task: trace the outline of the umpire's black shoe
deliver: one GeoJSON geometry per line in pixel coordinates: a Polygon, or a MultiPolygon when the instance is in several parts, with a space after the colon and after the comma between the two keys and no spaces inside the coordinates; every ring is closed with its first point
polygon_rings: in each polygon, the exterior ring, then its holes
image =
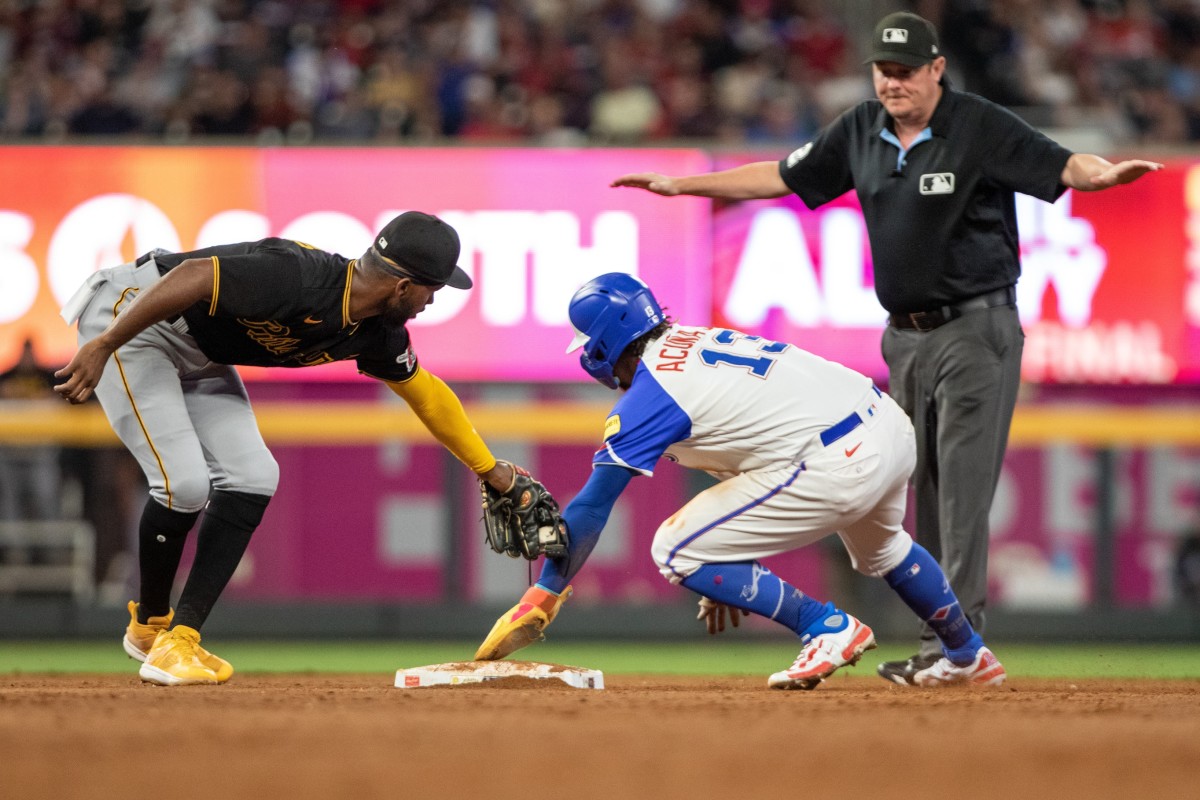
{"type": "Polygon", "coordinates": [[[877,668],[878,674],[884,679],[903,686],[916,686],[915,676],[917,672],[927,669],[942,658],[941,654],[931,655],[916,654],[905,661],[890,661],[879,664],[877,668]]]}

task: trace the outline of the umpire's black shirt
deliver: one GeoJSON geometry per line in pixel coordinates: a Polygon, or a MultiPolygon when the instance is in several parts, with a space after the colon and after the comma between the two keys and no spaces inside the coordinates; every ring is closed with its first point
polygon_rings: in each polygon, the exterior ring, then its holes
{"type": "Polygon", "coordinates": [[[1040,133],[1006,109],[976,95],[954,91],[943,81],[943,94],[927,128],[905,154],[901,152],[892,119],[878,100],[868,100],[842,114],[813,140],[780,161],[780,173],[787,186],[812,209],[855,188],[863,210],[872,251],[877,295],[887,312],[904,314],[929,310],[1014,284],[1021,273],[1014,193],[1018,191],[1052,203],[1066,190],[1059,180],[1071,152],[1040,133]]]}

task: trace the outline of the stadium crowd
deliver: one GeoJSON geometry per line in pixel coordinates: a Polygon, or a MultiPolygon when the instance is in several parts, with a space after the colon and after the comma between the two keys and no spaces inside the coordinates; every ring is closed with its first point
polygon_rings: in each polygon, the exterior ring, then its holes
{"type": "MultiPolygon", "coordinates": [[[[336,0],[0,0],[0,138],[45,141],[81,136],[139,136],[149,141],[184,142],[210,137],[251,137],[260,143],[460,141],[527,144],[642,143],[698,138],[740,144],[797,142],[872,90],[857,47],[864,33],[850,27],[854,6],[841,0],[336,0]]],[[[1116,142],[1168,144],[1200,140],[1200,4],[1192,0],[923,0],[907,7],[937,22],[956,85],[1017,109],[1037,126],[1095,126],[1116,142]]],[[[882,1],[865,13],[870,19],[892,7],[882,1]]]]}

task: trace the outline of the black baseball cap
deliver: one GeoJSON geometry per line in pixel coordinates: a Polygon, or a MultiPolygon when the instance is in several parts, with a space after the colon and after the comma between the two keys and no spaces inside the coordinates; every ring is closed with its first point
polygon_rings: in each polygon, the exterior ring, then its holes
{"type": "Polygon", "coordinates": [[[458,234],[450,225],[435,216],[417,211],[408,211],[392,219],[378,234],[373,243],[373,248],[395,275],[409,278],[423,285],[449,286],[458,289],[470,289],[473,285],[472,279],[456,264],[461,250],[458,234]]]}
{"type": "Polygon", "coordinates": [[[871,43],[871,53],[863,63],[868,64],[876,62],[894,62],[913,67],[919,67],[931,62],[940,55],[937,32],[932,23],[916,14],[905,12],[898,12],[886,16],[876,25],[871,43]]]}

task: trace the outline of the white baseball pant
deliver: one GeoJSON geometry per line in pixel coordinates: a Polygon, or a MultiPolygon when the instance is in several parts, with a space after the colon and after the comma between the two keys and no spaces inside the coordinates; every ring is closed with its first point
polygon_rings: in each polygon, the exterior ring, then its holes
{"type": "Polygon", "coordinates": [[[906,504],[908,480],[915,466],[915,442],[912,424],[901,408],[887,395],[873,394],[858,406],[873,402],[877,410],[874,414],[862,413],[863,423],[827,446],[806,448],[802,460],[736,475],[700,493],[657,529],[651,552],[664,577],[676,583],[706,563],[739,562],[760,559],[801,548],[836,532],[849,551],[855,570],[870,576],[880,576],[894,569],[911,549],[912,538],[902,528],[906,504]]]}

